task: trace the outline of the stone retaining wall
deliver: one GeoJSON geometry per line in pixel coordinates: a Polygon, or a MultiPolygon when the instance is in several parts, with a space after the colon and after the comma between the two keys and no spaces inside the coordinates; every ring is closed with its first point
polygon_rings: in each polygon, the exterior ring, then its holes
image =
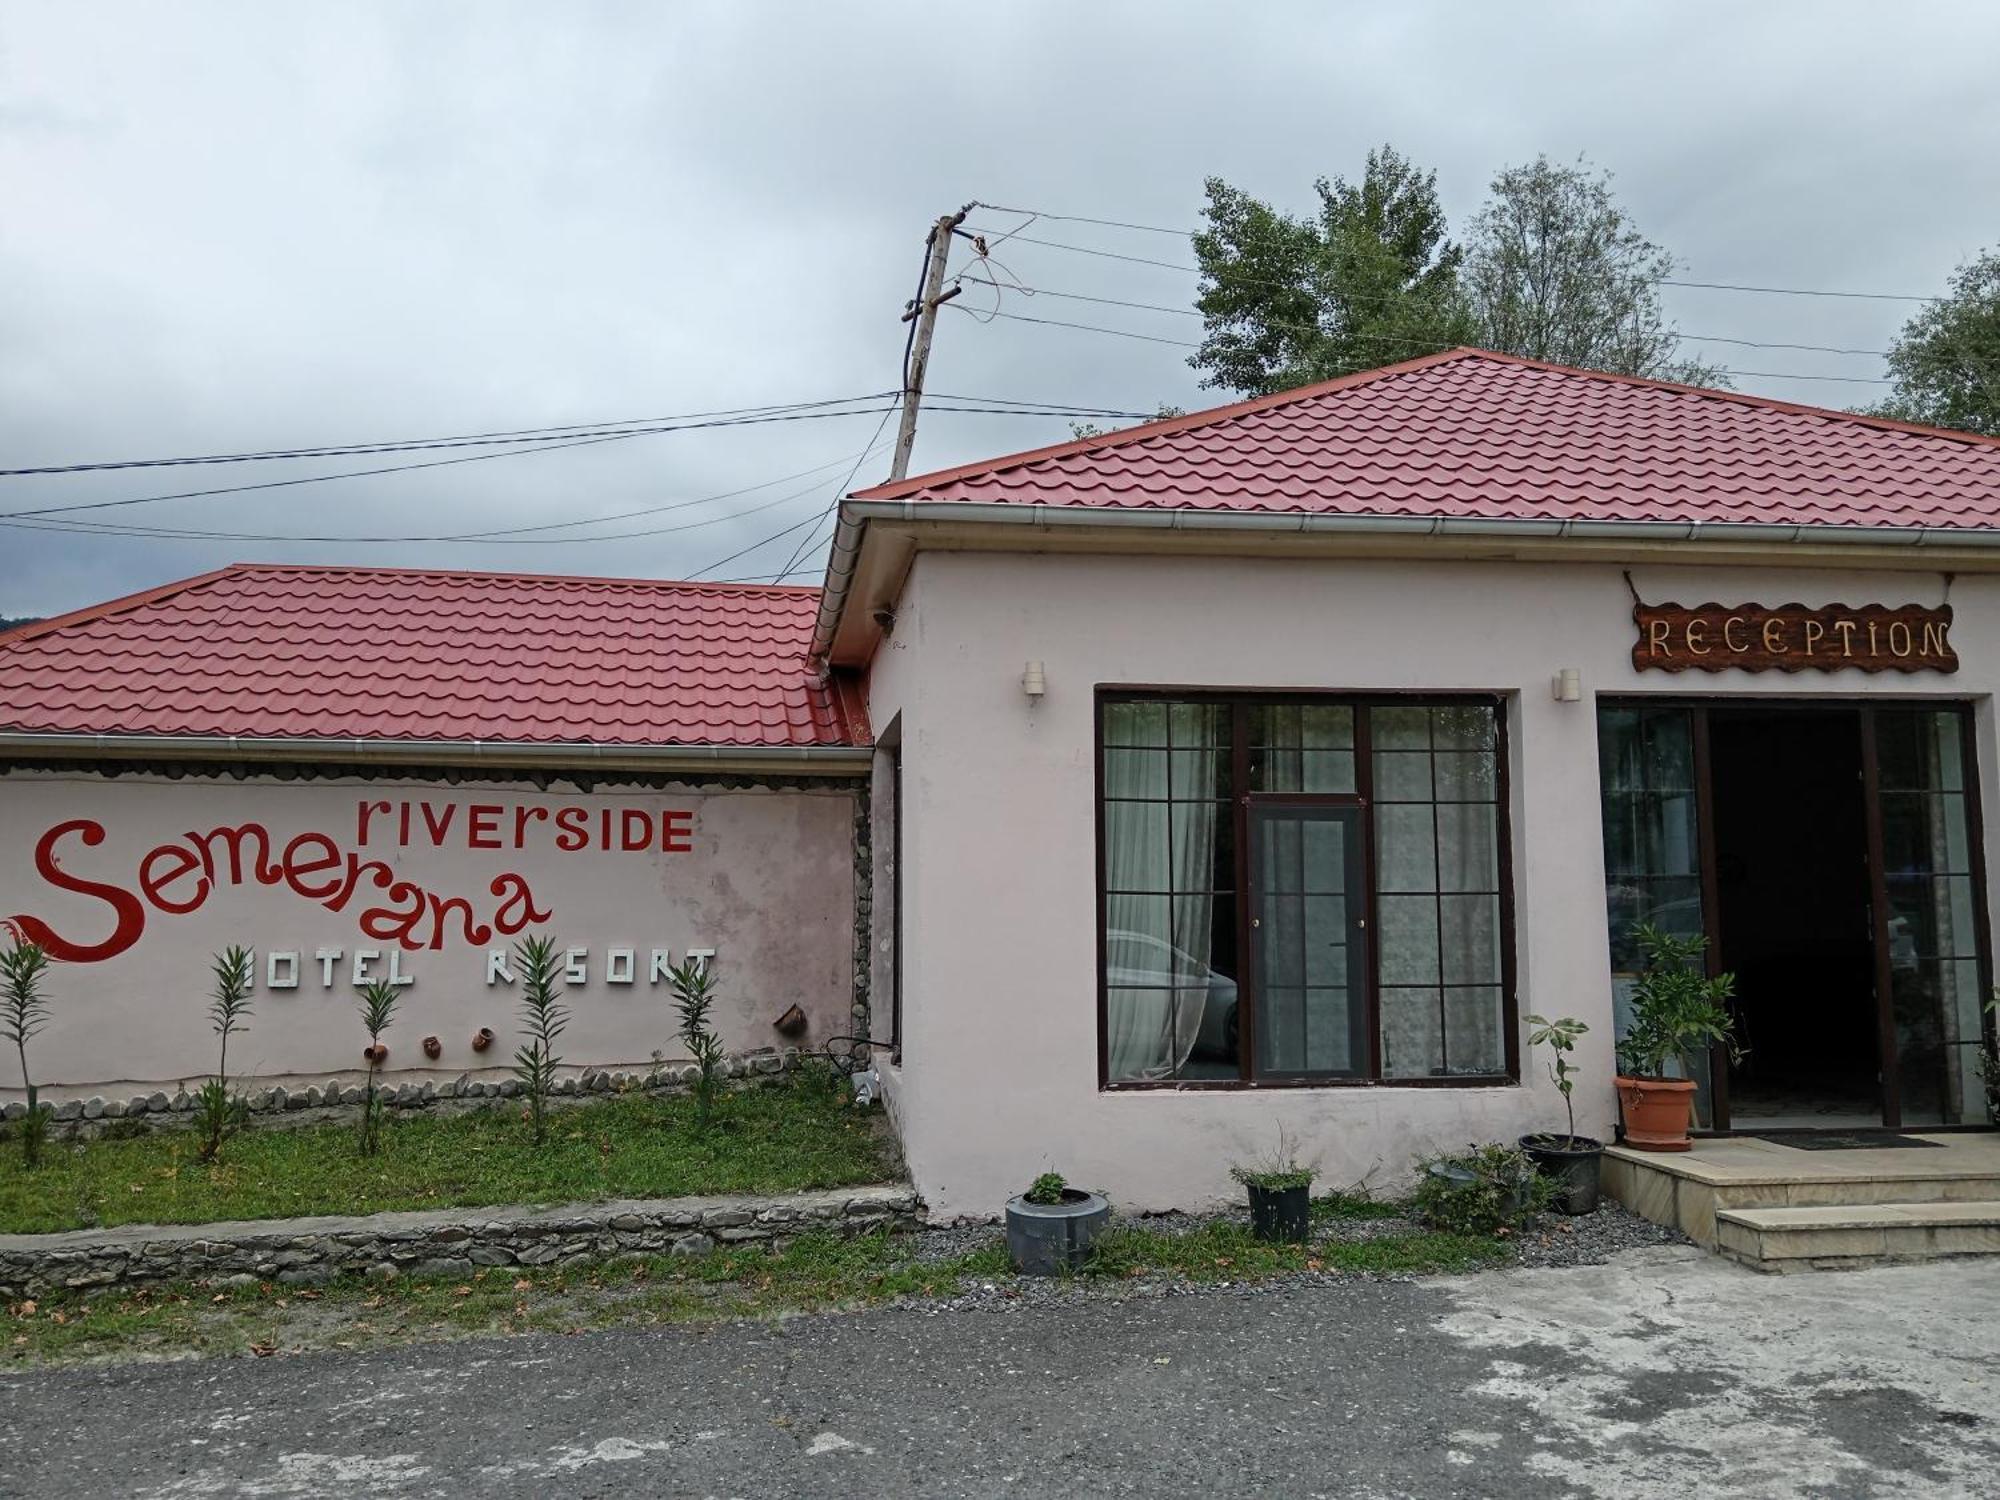
{"type": "Polygon", "coordinates": [[[583,1205],[436,1210],[168,1226],[144,1225],[37,1235],[0,1235],[0,1296],[12,1298],[75,1289],[157,1282],[240,1285],[263,1281],[306,1286],[346,1272],[388,1279],[401,1275],[468,1276],[479,1266],[581,1265],[626,1255],[704,1255],[719,1247],[758,1243],[780,1245],[809,1230],[851,1236],[886,1226],[914,1228],[922,1222],[922,1205],[908,1185],[888,1184],[777,1195],[610,1201],[583,1205]]]}

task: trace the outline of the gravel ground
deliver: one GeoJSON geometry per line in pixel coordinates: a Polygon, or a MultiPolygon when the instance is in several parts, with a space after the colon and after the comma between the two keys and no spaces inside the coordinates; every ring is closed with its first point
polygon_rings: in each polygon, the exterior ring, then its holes
{"type": "MultiPolygon", "coordinates": [[[[1403,1283],[1425,1278],[1409,1273],[1300,1272],[1242,1282],[1195,1284],[1175,1276],[1155,1275],[1129,1279],[998,1277],[957,1298],[917,1301],[915,1310],[941,1313],[979,1307],[1222,1293],[1249,1295],[1271,1289],[1311,1286],[1360,1279],[1403,1283]]],[[[1563,1267],[1604,1264],[1616,1252],[1647,1247],[1691,1244],[1683,1234],[1651,1223],[1611,1199],[1603,1199],[1597,1212],[1580,1218],[1546,1213],[1535,1218],[1516,1240],[1520,1266],[1563,1267]]],[[[947,1261],[991,1247],[1003,1232],[997,1224],[969,1224],[918,1231],[914,1258],[929,1263],[947,1261]]],[[[1314,1224],[1315,1242],[1352,1242],[1420,1232],[1424,1227],[1405,1215],[1366,1219],[1335,1219],[1314,1224]]],[[[1114,1221],[1157,1233],[1185,1233],[1219,1222],[1249,1227],[1247,1210],[1208,1216],[1180,1213],[1145,1215],[1114,1221]]]]}
{"type": "Polygon", "coordinates": [[[1521,1264],[1533,1267],[1556,1267],[1603,1264],[1616,1252],[1646,1247],[1692,1245],[1692,1241],[1679,1231],[1654,1224],[1607,1197],[1596,1213],[1580,1217],[1546,1214],[1539,1217],[1522,1235],[1519,1242],[1521,1264]]]}

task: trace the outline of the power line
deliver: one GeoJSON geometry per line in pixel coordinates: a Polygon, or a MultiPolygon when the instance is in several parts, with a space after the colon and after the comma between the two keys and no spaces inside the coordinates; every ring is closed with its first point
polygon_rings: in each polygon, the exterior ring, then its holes
{"type": "MultiPolygon", "coordinates": [[[[354,456],[492,445],[529,444],[559,435],[564,441],[636,435],[656,430],[680,430],[663,424],[682,424],[706,418],[749,417],[804,411],[879,399],[894,392],[882,391],[841,398],[697,412],[641,419],[621,419],[470,435],[251,451],[236,453],[86,462],[0,469],[0,478],[50,476],[103,471],[354,456]]],[[[1055,402],[1028,401],[1011,398],[966,398],[940,395],[937,399],[981,401],[1092,415],[1119,414],[1055,402]]]]}
{"type": "MultiPolygon", "coordinates": [[[[1011,284],[961,273],[959,278],[1003,292],[1014,291],[1029,296],[1041,296],[1195,318],[1206,317],[1199,309],[1074,293],[1017,283],[1011,284]]],[[[1688,341],[1722,343],[1746,347],[1886,358],[1889,351],[1882,350],[1785,342],[1751,340],[1734,337],[1693,333],[1676,330],[1677,337],[1688,341]]],[[[1376,303],[1388,303],[1392,298],[1350,299],[1376,303]]],[[[984,316],[974,309],[966,308],[976,316],[984,316]]]]}
{"type": "MultiPolygon", "coordinates": [[[[655,426],[525,447],[514,447],[442,459],[188,491],[32,508],[0,512],[0,523],[35,520],[64,514],[284,488],[361,477],[370,477],[597,444],[660,433],[872,414],[874,406],[837,410],[804,410],[765,416],[686,422],[670,426],[655,426]]],[[[1036,416],[1126,416],[1127,412],[1052,405],[1046,407],[1024,402],[1005,406],[957,404],[937,409],[968,414],[998,414],[1036,416]]],[[[872,399],[894,394],[882,391],[872,399]]]]}
{"type": "MultiPolygon", "coordinates": [[[[852,489],[855,477],[870,454],[878,449],[889,420],[896,409],[892,407],[885,412],[868,447],[857,458],[845,479],[835,490],[821,514],[821,522],[835,511],[843,494],[852,489]]],[[[806,552],[813,544],[819,530],[816,525],[797,545],[788,556],[785,567],[778,576],[779,582],[798,566],[806,552]]]]}
{"type": "Polygon", "coordinates": [[[824,517],[824,512],[818,512],[802,521],[781,531],[768,536],[727,556],[694,571],[689,577],[689,581],[699,580],[701,574],[708,572],[748,555],[809,525],[816,526],[824,517]]]}
{"type": "Polygon", "coordinates": [[[345,457],[472,446],[521,444],[559,435],[567,439],[619,435],[637,427],[724,417],[749,416],[814,409],[877,399],[889,392],[876,392],[841,398],[706,411],[640,419],[621,419],[465,435],[249,451],[236,453],[88,462],[0,469],[0,477],[40,476],[98,471],[332,457],[345,457]]]}
{"type": "Polygon", "coordinates": [[[169,540],[277,543],[406,544],[436,542],[505,546],[550,546],[645,538],[699,529],[770,510],[818,491],[817,481],[766,502],[698,520],[668,526],[586,536],[509,536],[474,533],[426,535],[277,534],[71,521],[21,521],[4,523],[15,528],[91,536],[110,536],[169,540]]]}
{"type": "Polygon", "coordinates": [[[614,442],[651,434],[867,414],[873,407],[842,411],[812,410],[768,416],[697,421],[668,426],[655,426],[526,447],[515,447],[427,461],[197,490],[0,512],[0,521],[45,517],[53,515],[282,488],[470,463],[526,454],[614,442]]]}
{"type": "MultiPolygon", "coordinates": [[[[980,316],[1044,325],[1194,349],[1202,347],[1198,342],[1173,339],[1110,327],[1011,313],[996,309],[980,316]]],[[[1721,366],[1721,373],[1731,377],[1851,383],[1894,384],[1887,378],[1750,370],[1721,366]]],[[[1456,346],[1448,343],[1401,340],[1382,336],[1360,335],[1356,340],[1397,347],[1416,353],[1439,353],[1456,346]]]]}
{"type": "MultiPolygon", "coordinates": [[[[1943,300],[1935,296],[1781,287],[1663,278],[1657,284],[1677,287],[1762,294],[1923,303],[1943,300]]],[[[1080,223],[1169,235],[1190,240],[1196,231],[1138,223],[1007,207],[976,201],[975,206],[997,212],[1020,214],[1032,219],[1080,223]]],[[[1112,253],[1027,237],[1016,230],[1002,236],[1024,242],[1100,255],[1112,253]]],[[[1201,274],[1200,268],[1135,257],[1114,257],[1201,274]]],[[[968,225],[967,233],[992,234],[1000,232],[968,225]]]]}

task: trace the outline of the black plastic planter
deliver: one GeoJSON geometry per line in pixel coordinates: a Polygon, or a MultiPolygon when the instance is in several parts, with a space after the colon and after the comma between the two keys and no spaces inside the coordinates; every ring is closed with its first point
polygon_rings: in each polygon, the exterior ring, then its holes
{"type": "Polygon", "coordinates": [[[1080,1268],[1088,1258],[1093,1243],[1110,1218],[1109,1200],[1098,1194],[1066,1187],[1058,1204],[1031,1203],[1023,1196],[1010,1200],[1006,1208],[1006,1240],[1010,1257],[1019,1273],[1034,1276],[1050,1276],[1080,1268]]]}
{"type": "Polygon", "coordinates": [[[1593,1138],[1558,1135],[1531,1135],[1520,1138],[1521,1148],[1536,1164],[1541,1175],[1552,1182],[1556,1191],[1551,1206],[1560,1212],[1574,1216],[1586,1215],[1596,1211],[1600,1197],[1600,1174],[1604,1146],[1593,1138]]]}
{"type": "Polygon", "coordinates": [[[1279,1189],[1266,1188],[1251,1184],[1247,1186],[1253,1234],[1257,1238],[1264,1241],[1304,1243],[1308,1237],[1310,1220],[1309,1187],[1305,1185],[1279,1189]]]}

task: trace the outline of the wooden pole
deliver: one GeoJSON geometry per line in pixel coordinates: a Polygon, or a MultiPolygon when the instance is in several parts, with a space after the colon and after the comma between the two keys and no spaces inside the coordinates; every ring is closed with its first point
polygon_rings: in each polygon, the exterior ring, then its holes
{"type": "Polygon", "coordinates": [[[933,225],[927,244],[927,266],[919,299],[904,313],[904,320],[917,320],[905,373],[902,416],[889,478],[891,482],[905,478],[909,468],[926,370],[938,307],[952,294],[941,294],[954,231],[965,216],[965,211],[943,216],[933,225]]]}

